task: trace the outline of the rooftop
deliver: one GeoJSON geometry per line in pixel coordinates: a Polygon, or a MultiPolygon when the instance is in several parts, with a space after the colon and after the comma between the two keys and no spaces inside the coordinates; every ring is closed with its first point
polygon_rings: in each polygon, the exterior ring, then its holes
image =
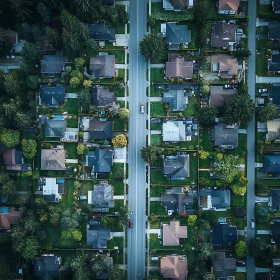
{"type": "Polygon", "coordinates": [[[180,239],[183,239],[188,237],[187,230],[187,226],[182,226],[180,225],[180,221],[176,220],[177,221],[174,220],[170,221],[170,224],[164,224],[162,225],[163,231],[163,246],[179,246],[180,244],[180,239]]]}

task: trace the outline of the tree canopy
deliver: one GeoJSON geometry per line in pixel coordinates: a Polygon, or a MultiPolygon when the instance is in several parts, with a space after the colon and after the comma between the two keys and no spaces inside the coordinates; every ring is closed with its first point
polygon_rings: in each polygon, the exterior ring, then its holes
{"type": "Polygon", "coordinates": [[[247,256],[248,251],[248,247],[246,243],[244,241],[240,240],[236,243],[235,248],[236,255],[238,258],[242,258],[247,256]]]}
{"type": "Polygon", "coordinates": [[[125,135],[123,134],[119,134],[115,136],[112,140],[113,146],[116,148],[122,148],[126,146],[127,144],[127,139],[125,135]]]}
{"type": "Polygon", "coordinates": [[[14,147],[20,143],[19,136],[20,138],[20,132],[17,130],[13,130],[4,128],[1,133],[0,138],[1,142],[9,148],[10,148],[14,147]]]}
{"type": "Polygon", "coordinates": [[[215,252],[213,248],[212,244],[208,243],[200,243],[198,247],[198,252],[199,250],[198,257],[199,259],[204,261],[209,260],[213,260],[215,252]]]}
{"type": "Polygon", "coordinates": [[[162,154],[164,150],[164,149],[158,146],[154,145],[150,145],[150,146],[143,147],[141,151],[142,158],[143,158],[145,162],[146,162],[150,165],[152,165],[159,159],[162,154]]]}
{"type": "Polygon", "coordinates": [[[216,117],[218,112],[216,107],[204,107],[200,109],[197,115],[199,122],[202,126],[207,127],[211,127],[214,125],[216,117]]]}
{"type": "Polygon", "coordinates": [[[272,120],[277,116],[278,112],[276,105],[271,102],[268,102],[265,106],[261,107],[258,111],[257,117],[259,122],[265,122],[269,120],[272,120]]]}
{"type": "Polygon", "coordinates": [[[22,142],[22,149],[24,157],[28,158],[26,159],[31,159],[36,155],[37,149],[37,144],[35,140],[31,139],[23,139],[22,142]]]}

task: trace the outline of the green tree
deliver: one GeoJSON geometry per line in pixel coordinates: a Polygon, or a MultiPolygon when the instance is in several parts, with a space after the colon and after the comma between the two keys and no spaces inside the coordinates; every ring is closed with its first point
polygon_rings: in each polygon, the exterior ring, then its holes
{"type": "Polygon", "coordinates": [[[243,186],[238,183],[236,183],[232,185],[232,192],[237,195],[244,195],[246,192],[247,188],[246,184],[245,186],[243,186]]]}
{"type": "Polygon", "coordinates": [[[28,112],[17,112],[15,116],[14,116],[16,127],[22,131],[23,131],[28,128],[32,123],[33,118],[34,120],[34,116],[33,116],[28,112]]]}
{"type": "Polygon", "coordinates": [[[145,162],[147,162],[149,165],[153,165],[161,156],[164,150],[164,149],[158,146],[154,145],[150,145],[150,146],[143,147],[141,151],[142,158],[143,158],[145,162]]]}
{"type": "Polygon", "coordinates": [[[8,7],[10,8],[13,13],[13,14],[17,19],[18,22],[23,22],[27,19],[31,17],[31,12],[30,7],[32,6],[32,2],[28,0],[7,0],[8,7]]]}
{"type": "Polygon", "coordinates": [[[11,97],[15,98],[19,95],[22,90],[23,86],[22,82],[15,78],[12,74],[7,74],[9,75],[5,75],[4,80],[4,87],[6,91],[11,97]]]}
{"type": "Polygon", "coordinates": [[[88,17],[92,12],[93,14],[96,7],[96,2],[93,0],[72,0],[72,7],[76,7],[75,8],[79,16],[84,17],[88,17]]]}
{"type": "Polygon", "coordinates": [[[83,154],[86,147],[84,147],[86,146],[82,144],[78,144],[77,149],[77,153],[78,155],[82,155],[83,154]]]}
{"type": "Polygon", "coordinates": [[[51,21],[51,12],[49,8],[42,2],[39,2],[37,6],[37,10],[41,17],[44,22],[47,23],[51,21]]]}
{"type": "Polygon", "coordinates": [[[111,280],[115,280],[124,279],[124,271],[121,269],[120,268],[117,264],[113,264],[115,265],[111,266],[109,274],[109,279],[111,280]]]}
{"type": "Polygon", "coordinates": [[[254,103],[250,97],[249,94],[235,94],[229,98],[226,102],[225,111],[225,119],[226,123],[231,123],[229,124],[238,123],[248,124],[253,118],[255,111],[255,107],[254,103]]]}
{"type": "Polygon", "coordinates": [[[38,88],[39,83],[39,79],[37,75],[29,75],[26,80],[26,84],[28,88],[35,90],[38,88]]]}
{"type": "Polygon", "coordinates": [[[265,223],[269,221],[270,219],[270,215],[268,209],[259,204],[258,203],[255,207],[256,218],[257,222],[261,223],[265,223]]]}
{"type": "Polygon", "coordinates": [[[208,158],[209,156],[209,152],[201,150],[198,151],[199,157],[200,159],[204,160],[208,158]]]}
{"type": "Polygon", "coordinates": [[[123,134],[119,134],[115,136],[112,140],[112,141],[114,148],[121,148],[126,146],[127,144],[127,139],[125,135],[123,134]]]}
{"type": "Polygon", "coordinates": [[[60,221],[61,217],[62,209],[58,207],[50,205],[48,205],[49,221],[52,225],[58,225],[60,221]]]}
{"type": "Polygon", "coordinates": [[[123,5],[117,5],[119,6],[115,6],[115,12],[112,16],[112,20],[116,27],[117,24],[123,24],[123,25],[128,23],[129,19],[129,15],[128,14],[125,10],[125,6],[123,5]]]}
{"type": "Polygon", "coordinates": [[[242,49],[236,50],[233,55],[234,55],[234,57],[238,58],[242,58],[244,59],[250,56],[251,54],[251,50],[247,48],[243,49],[242,51],[242,49]]]}
{"type": "Polygon", "coordinates": [[[78,101],[80,109],[82,113],[87,113],[89,111],[90,105],[90,89],[88,88],[82,88],[78,93],[78,101]]]}
{"type": "Polygon", "coordinates": [[[76,88],[81,84],[81,82],[78,77],[74,77],[70,79],[70,83],[71,87],[76,88]]]}
{"type": "Polygon", "coordinates": [[[119,168],[114,172],[113,173],[113,179],[120,180],[124,179],[124,170],[123,168],[119,168]]]}
{"type": "Polygon", "coordinates": [[[198,255],[199,260],[205,261],[208,260],[213,260],[215,253],[214,249],[213,248],[212,244],[208,243],[200,243],[198,247],[199,254],[198,255]]]}
{"type": "Polygon", "coordinates": [[[188,226],[189,226],[193,228],[195,228],[197,220],[197,216],[195,215],[190,215],[188,218],[188,226]]]}
{"type": "Polygon", "coordinates": [[[129,110],[126,108],[120,108],[119,111],[119,115],[120,119],[124,121],[128,121],[129,117],[129,110]]]}
{"type": "Polygon", "coordinates": [[[268,102],[265,106],[259,109],[258,114],[258,121],[261,122],[266,122],[270,120],[272,120],[277,116],[278,112],[276,105],[275,106],[272,102],[268,102]]]}
{"type": "Polygon", "coordinates": [[[127,205],[123,205],[125,206],[120,207],[118,219],[119,220],[119,224],[124,227],[126,227],[127,226],[130,219],[129,216],[129,209],[127,205]]]}
{"type": "Polygon", "coordinates": [[[33,234],[40,228],[40,223],[36,216],[35,215],[32,211],[28,211],[25,217],[24,216],[23,224],[24,230],[33,234]]]}
{"type": "Polygon", "coordinates": [[[260,182],[257,182],[256,187],[256,191],[257,195],[267,194],[268,192],[268,187],[264,184],[260,182]]]}
{"type": "Polygon", "coordinates": [[[95,275],[97,276],[105,272],[107,272],[108,268],[103,256],[99,255],[93,259],[91,263],[91,269],[94,274],[95,275]]]}
{"type": "Polygon", "coordinates": [[[87,88],[91,88],[93,86],[93,82],[90,80],[84,80],[83,82],[83,86],[87,88]]]}
{"type": "Polygon", "coordinates": [[[151,34],[145,35],[144,39],[140,42],[140,48],[141,54],[153,63],[155,63],[159,62],[162,57],[165,50],[165,43],[164,41],[161,33],[159,34],[153,33],[151,34]]]}
{"type": "Polygon", "coordinates": [[[31,139],[23,139],[22,142],[22,148],[24,157],[26,157],[28,159],[32,159],[36,155],[37,149],[36,151],[37,145],[37,144],[35,140],[31,139]]]}
{"type": "Polygon", "coordinates": [[[78,70],[79,69],[84,66],[85,60],[82,58],[76,58],[74,60],[75,66],[78,70]]]}
{"type": "Polygon", "coordinates": [[[0,141],[9,148],[10,148],[14,147],[20,143],[20,132],[17,130],[13,130],[4,128],[0,136],[0,141]]]}
{"type": "Polygon", "coordinates": [[[108,217],[106,216],[101,216],[101,223],[103,227],[108,227],[109,226],[109,222],[110,222],[108,217]]]}
{"type": "Polygon", "coordinates": [[[202,211],[201,215],[202,219],[206,220],[207,221],[211,224],[214,224],[212,223],[217,222],[217,220],[216,211],[214,210],[209,210],[207,211],[202,211]]]}
{"type": "Polygon", "coordinates": [[[215,275],[214,274],[210,272],[206,272],[204,276],[203,275],[203,280],[215,280],[215,275]]]}
{"type": "Polygon", "coordinates": [[[235,215],[238,217],[243,217],[246,215],[246,211],[245,208],[241,207],[236,207],[235,211],[235,215]]]}
{"type": "Polygon", "coordinates": [[[251,242],[249,249],[251,255],[257,259],[261,261],[266,263],[270,263],[273,257],[274,258],[275,256],[276,251],[277,253],[277,247],[274,245],[269,244],[267,243],[262,239],[253,239],[251,242]]]}
{"type": "Polygon", "coordinates": [[[61,238],[68,239],[72,239],[76,241],[80,241],[82,238],[82,234],[80,230],[72,228],[66,230],[62,230],[61,233],[61,238]]]}
{"type": "Polygon", "coordinates": [[[248,247],[246,243],[244,241],[240,240],[236,243],[235,247],[235,251],[238,258],[242,258],[247,256],[248,251],[248,247]]]}
{"type": "Polygon", "coordinates": [[[213,172],[218,178],[221,183],[222,184],[227,185],[233,182],[240,173],[239,174],[238,162],[234,155],[230,154],[229,155],[225,154],[221,154],[216,157],[215,163],[213,167],[213,172]]]}
{"type": "Polygon", "coordinates": [[[201,92],[203,96],[207,96],[209,94],[210,90],[210,89],[209,85],[203,85],[200,89],[201,92]]]}
{"type": "Polygon", "coordinates": [[[62,48],[62,44],[59,33],[58,32],[56,29],[48,27],[46,27],[46,38],[48,42],[52,47],[56,49],[60,49],[62,48]]]}
{"type": "Polygon", "coordinates": [[[12,45],[11,41],[7,35],[7,34],[4,29],[0,28],[0,54],[5,54],[9,53],[12,47],[12,45]]]}
{"type": "Polygon", "coordinates": [[[70,208],[65,208],[67,209],[63,210],[61,220],[61,228],[66,230],[69,229],[78,227],[79,225],[80,218],[81,218],[79,213],[76,211],[74,211],[70,208]]]}
{"type": "Polygon", "coordinates": [[[74,273],[73,279],[75,280],[79,280],[90,279],[89,277],[89,273],[87,263],[87,259],[83,252],[82,254],[75,255],[75,257],[70,258],[66,259],[65,265],[66,267],[71,269],[74,273]]]}
{"type": "Polygon", "coordinates": [[[199,122],[202,126],[207,127],[211,127],[214,125],[216,117],[218,112],[216,107],[204,107],[200,109],[197,115],[199,122]]]}

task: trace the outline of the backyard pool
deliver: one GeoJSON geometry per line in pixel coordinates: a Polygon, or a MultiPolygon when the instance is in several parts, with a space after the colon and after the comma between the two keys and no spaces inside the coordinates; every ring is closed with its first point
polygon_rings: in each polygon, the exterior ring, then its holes
{"type": "Polygon", "coordinates": [[[0,213],[9,213],[9,207],[1,206],[0,209],[0,213]]]}
{"type": "Polygon", "coordinates": [[[53,119],[56,120],[64,120],[64,117],[61,115],[55,115],[53,119]]]}
{"type": "Polygon", "coordinates": [[[64,179],[62,178],[58,178],[57,181],[58,184],[64,184],[64,179]]]}

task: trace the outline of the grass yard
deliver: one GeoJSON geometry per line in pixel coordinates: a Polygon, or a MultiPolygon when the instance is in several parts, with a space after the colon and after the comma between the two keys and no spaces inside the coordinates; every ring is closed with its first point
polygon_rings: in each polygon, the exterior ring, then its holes
{"type": "Polygon", "coordinates": [[[125,126],[124,122],[118,117],[116,115],[114,118],[114,131],[125,131],[125,126]]]}
{"type": "Polygon", "coordinates": [[[109,214],[112,214],[114,212],[118,212],[123,205],[124,205],[124,201],[122,200],[115,200],[115,204],[114,208],[110,208],[109,210],[109,214]]]}
{"type": "Polygon", "coordinates": [[[81,188],[81,194],[83,195],[87,195],[89,190],[93,190],[94,189],[94,185],[98,183],[97,181],[91,180],[83,180],[78,182],[82,183],[81,188]]]}
{"type": "Polygon", "coordinates": [[[235,280],[246,280],[247,278],[246,277],[246,273],[244,273],[236,272],[235,275],[235,280]]]}
{"type": "Polygon", "coordinates": [[[268,26],[260,26],[256,27],[256,34],[258,35],[262,35],[267,36],[268,34],[268,26]]]}
{"type": "Polygon", "coordinates": [[[164,91],[163,89],[159,89],[154,86],[151,86],[150,89],[150,96],[153,97],[162,97],[164,91]]]}
{"type": "Polygon", "coordinates": [[[66,99],[64,103],[64,106],[57,108],[47,109],[49,108],[39,108],[39,113],[42,114],[60,114],[64,112],[68,112],[68,114],[78,114],[78,99],[72,98],[68,98],[70,99],[66,99]]]}
{"type": "Polygon", "coordinates": [[[164,73],[165,69],[166,68],[151,68],[151,72],[150,70],[151,76],[151,81],[150,79],[151,84],[156,83],[168,83],[167,80],[164,79],[165,75],[164,73]]]}
{"type": "Polygon", "coordinates": [[[74,202],[73,198],[74,186],[75,179],[67,179],[65,182],[65,193],[62,197],[62,201],[63,207],[73,207],[73,202],[74,202]]]}
{"type": "Polygon", "coordinates": [[[164,111],[163,103],[159,102],[150,102],[150,115],[155,117],[158,116],[165,116],[166,114],[165,109],[164,111]]]}
{"type": "Polygon", "coordinates": [[[118,79],[123,80],[125,76],[125,69],[118,69],[118,79]]]}
{"type": "Polygon", "coordinates": [[[76,118],[67,118],[67,127],[70,128],[78,128],[78,119],[76,118]]]}
{"type": "Polygon", "coordinates": [[[116,50],[112,50],[108,51],[109,56],[110,55],[114,55],[116,56],[115,59],[115,63],[120,64],[124,64],[125,62],[125,52],[123,48],[123,51],[119,50],[118,51],[116,50]]]}
{"type": "Polygon", "coordinates": [[[186,108],[183,113],[184,116],[195,116],[198,110],[197,105],[198,107],[197,98],[197,97],[193,95],[193,96],[188,97],[188,104],[186,108]]]}
{"type": "Polygon", "coordinates": [[[183,149],[193,150],[197,150],[197,147],[196,147],[198,144],[198,137],[194,136],[191,136],[191,141],[184,141],[180,142],[180,147],[183,149]]]}
{"type": "Polygon", "coordinates": [[[271,5],[260,5],[260,0],[256,0],[257,2],[257,17],[263,18],[266,19],[280,19],[280,16],[274,13],[271,5]]]}
{"type": "Polygon", "coordinates": [[[267,51],[263,50],[259,52],[261,53],[259,54],[257,54],[256,57],[256,74],[259,76],[266,76],[268,75],[267,62],[267,58],[265,56],[267,51]]]}
{"type": "Polygon", "coordinates": [[[157,201],[151,201],[150,204],[150,211],[151,215],[162,216],[167,215],[167,213],[164,207],[161,206],[161,202],[157,201]]]}
{"type": "Polygon", "coordinates": [[[111,174],[113,179],[115,178],[115,175],[116,173],[119,169],[124,170],[124,164],[122,163],[114,163],[111,170],[111,174]]]}
{"type": "Polygon", "coordinates": [[[245,207],[246,205],[246,196],[236,195],[232,194],[231,197],[231,206],[236,207],[245,207]]]}
{"type": "Polygon", "coordinates": [[[110,184],[114,187],[114,195],[124,195],[124,184],[122,180],[110,180],[110,184]]]}
{"type": "Polygon", "coordinates": [[[161,145],[162,143],[162,135],[151,135],[151,145],[161,145]]]}
{"type": "Polygon", "coordinates": [[[77,143],[64,143],[64,148],[67,152],[67,158],[70,159],[76,159],[78,158],[77,151],[77,143]]]}
{"type": "MultiPolygon", "coordinates": [[[[116,85],[114,86],[104,86],[104,88],[110,88],[108,89],[112,92],[114,92],[115,96],[118,97],[124,97],[125,95],[125,91],[120,85],[116,85]]],[[[127,93],[128,95],[128,92],[127,93]]]]}
{"type": "Polygon", "coordinates": [[[108,241],[107,246],[108,249],[113,249],[115,245],[116,246],[120,249],[123,249],[123,237],[113,237],[112,239],[108,241]]]}
{"type": "Polygon", "coordinates": [[[150,189],[150,197],[160,197],[162,193],[165,193],[166,189],[165,187],[159,186],[152,186],[150,189]]]}
{"type": "Polygon", "coordinates": [[[31,177],[17,177],[17,190],[20,191],[24,191],[33,193],[33,181],[31,177]]]}
{"type": "Polygon", "coordinates": [[[161,130],[162,128],[162,122],[158,122],[160,123],[150,123],[150,129],[153,130],[161,130]]]}

